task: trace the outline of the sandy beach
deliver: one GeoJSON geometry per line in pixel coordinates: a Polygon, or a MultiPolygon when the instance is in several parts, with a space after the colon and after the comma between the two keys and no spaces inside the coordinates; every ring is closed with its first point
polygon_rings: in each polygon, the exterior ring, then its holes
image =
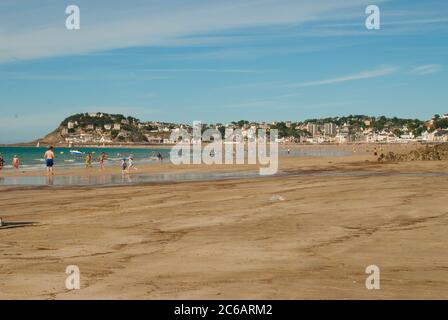
{"type": "MultiPolygon", "coordinates": [[[[0,299],[335,299],[448,299],[448,257],[446,253],[448,216],[446,197],[448,190],[448,161],[435,161],[380,163],[369,153],[359,152],[347,157],[319,158],[280,158],[280,176],[205,181],[94,187],[0,186],[1,218],[12,227],[0,229],[0,299]],[[65,270],[68,265],[78,265],[81,273],[81,289],[70,291],[65,288],[65,270]],[[365,267],[376,264],[381,270],[381,290],[366,290],[365,267]]],[[[138,169],[145,173],[179,170],[256,170],[253,166],[210,166],[180,167],[167,164],[147,166],[138,169]]],[[[105,174],[94,168],[88,173],[82,168],[57,174],[105,174]]],[[[117,169],[108,167],[106,174],[117,169]]]]}

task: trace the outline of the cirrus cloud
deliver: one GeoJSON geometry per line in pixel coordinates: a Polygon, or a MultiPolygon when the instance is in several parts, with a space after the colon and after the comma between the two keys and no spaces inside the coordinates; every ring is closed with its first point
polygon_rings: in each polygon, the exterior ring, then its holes
{"type": "Polygon", "coordinates": [[[435,64],[426,64],[428,65],[424,65],[418,66],[412,69],[411,72],[412,74],[421,75],[427,75],[436,73],[440,71],[441,71],[442,67],[441,65],[435,64]]]}

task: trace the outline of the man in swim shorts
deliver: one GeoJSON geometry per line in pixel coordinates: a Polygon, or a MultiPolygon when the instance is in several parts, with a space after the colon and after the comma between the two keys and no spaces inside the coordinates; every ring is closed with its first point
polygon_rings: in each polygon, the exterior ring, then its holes
{"type": "Polygon", "coordinates": [[[48,175],[53,175],[53,170],[54,162],[55,154],[54,156],[53,146],[50,146],[46,152],[45,151],[44,157],[46,162],[47,172],[48,175]]]}

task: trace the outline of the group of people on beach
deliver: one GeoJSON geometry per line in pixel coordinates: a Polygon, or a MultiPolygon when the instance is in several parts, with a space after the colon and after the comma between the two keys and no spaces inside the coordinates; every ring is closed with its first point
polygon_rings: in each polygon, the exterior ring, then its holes
{"type": "MultiPolygon", "coordinates": [[[[98,158],[98,161],[100,170],[103,170],[104,168],[104,163],[106,159],[106,154],[105,152],[101,152],[98,158]]],[[[90,152],[86,155],[85,160],[85,167],[88,168],[92,167],[93,156],[91,152],[90,152]]]]}
{"type": "Polygon", "coordinates": [[[123,173],[130,173],[130,169],[137,170],[137,166],[136,168],[134,164],[134,159],[133,155],[131,155],[127,158],[122,158],[121,162],[122,172],[123,173]]]}
{"type": "MultiPolygon", "coordinates": [[[[15,154],[12,161],[12,165],[15,170],[18,170],[20,165],[20,160],[18,156],[16,155],[15,154]]],[[[2,170],[4,166],[5,161],[2,155],[0,153],[0,170],[2,170]]]]}
{"type": "MultiPolygon", "coordinates": [[[[47,171],[47,175],[51,176],[54,174],[53,169],[55,162],[55,157],[56,159],[54,148],[53,146],[49,146],[47,150],[44,154],[44,159],[47,171]]],[[[122,173],[130,173],[131,170],[138,170],[134,163],[134,157],[132,154],[127,157],[121,158],[121,165],[122,173]]],[[[105,165],[105,161],[107,157],[106,152],[101,152],[97,160],[98,160],[99,170],[104,170],[105,165]]],[[[85,168],[91,168],[94,160],[92,152],[88,152],[85,157],[85,168]]],[[[12,166],[15,170],[19,169],[21,161],[17,155],[14,155],[12,162],[12,166]]],[[[5,161],[4,157],[0,153],[0,170],[4,169],[5,161]]],[[[161,162],[163,161],[163,157],[160,151],[157,155],[157,160],[161,162]]]]}

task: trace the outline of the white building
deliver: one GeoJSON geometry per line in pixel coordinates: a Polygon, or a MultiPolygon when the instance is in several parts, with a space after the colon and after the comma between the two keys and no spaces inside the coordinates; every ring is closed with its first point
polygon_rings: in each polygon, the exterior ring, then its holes
{"type": "Polygon", "coordinates": [[[344,144],[348,142],[349,140],[348,135],[346,134],[338,133],[335,137],[335,142],[340,144],[344,144]]]}
{"type": "Polygon", "coordinates": [[[324,127],[324,131],[327,136],[335,136],[336,134],[336,125],[333,123],[325,123],[324,127]]]}

